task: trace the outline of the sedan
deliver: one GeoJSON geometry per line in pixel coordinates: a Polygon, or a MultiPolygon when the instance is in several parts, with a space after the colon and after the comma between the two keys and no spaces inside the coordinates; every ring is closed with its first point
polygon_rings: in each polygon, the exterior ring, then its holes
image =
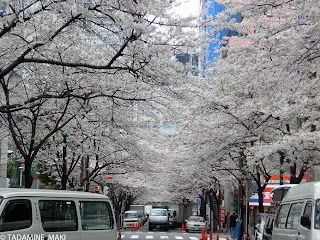
{"type": "Polygon", "coordinates": [[[186,222],[186,232],[193,231],[202,231],[202,230],[207,228],[207,224],[203,217],[197,216],[190,216],[186,222]]]}

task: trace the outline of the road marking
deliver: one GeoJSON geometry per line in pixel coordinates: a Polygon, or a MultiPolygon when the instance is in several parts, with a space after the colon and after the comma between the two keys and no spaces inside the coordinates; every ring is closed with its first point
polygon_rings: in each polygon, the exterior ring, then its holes
{"type": "Polygon", "coordinates": [[[183,240],[183,237],[179,236],[175,236],[175,239],[182,239],[183,240]]]}
{"type": "Polygon", "coordinates": [[[192,240],[200,240],[196,237],[188,237],[192,240]]]}
{"type": "Polygon", "coordinates": [[[138,239],[139,237],[139,235],[133,235],[129,238],[134,239],[138,239]]]}
{"type": "Polygon", "coordinates": [[[153,236],[146,236],[146,239],[153,239],[153,236]]]}
{"type": "Polygon", "coordinates": [[[160,236],[160,239],[168,239],[170,237],[166,236],[160,236]]]}
{"type": "Polygon", "coordinates": [[[124,238],[125,236],[126,235],[121,235],[121,238],[124,238]]]}

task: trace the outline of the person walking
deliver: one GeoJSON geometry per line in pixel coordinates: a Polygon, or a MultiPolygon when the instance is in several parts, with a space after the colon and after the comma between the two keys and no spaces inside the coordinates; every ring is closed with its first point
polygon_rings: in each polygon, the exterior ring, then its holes
{"type": "Polygon", "coordinates": [[[230,225],[231,239],[237,239],[236,232],[236,227],[237,219],[238,217],[236,212],[234,211],[233,211],[230,216],[229,218],[230,220],[230,225]]]}
{"type": "Polygon", "coordinates": [[[225,231],[224,230],[225,234],[226,234],[230,228],[230,220],[231,212],[229,215],[229,212],[228,212],[225,217],[226,220],[224,221],[226,222],[225,231]]]}

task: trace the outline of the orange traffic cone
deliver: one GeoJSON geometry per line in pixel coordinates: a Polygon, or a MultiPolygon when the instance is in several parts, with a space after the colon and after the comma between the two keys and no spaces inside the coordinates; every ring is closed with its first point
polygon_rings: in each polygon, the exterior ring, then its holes
{"type": "Polygon", "coordinates": [[[184,228],[184,223],[182,223],[181,231],[182,231],[186,230],[184,228]]]}
{"type": "Polygon", "coordinates": [[[138,224],[136,222],[135,226],[135,230],[138,230],[138,224]]]}
{"type": "Polygon", "coordinates": [[[121,235],[120,231],[118,232],[118,236],[117,240],[121,240],[122,238],[121,239],[121,235]]]}
{"type": "Polygon", "coordinates": [[[212,231],[210,231],[210,240],[213,240],[212,231]]]}
{"type": "Polygon", "coordinates": [[[132,224],[132,231],[135,231],[134,224],[132,224]]]}
{"type": "Polygon", "coordinates": [[[205,240],[207,240],[207,229],[205,229],[205,240]]]}
{"type": "Polygon", "coordinates": [[[205,240],[205,231],[203,227],[201,240],[205,240]]]}
{"type": "Polygon", "coordinates": [[[227,240],[230,240],[228,238],[227,236],[227,240]]]}
{"type": "Polygon", "coordinates": [[[219,235],[217,235],[217,240],[219,240],[219,235]]]}

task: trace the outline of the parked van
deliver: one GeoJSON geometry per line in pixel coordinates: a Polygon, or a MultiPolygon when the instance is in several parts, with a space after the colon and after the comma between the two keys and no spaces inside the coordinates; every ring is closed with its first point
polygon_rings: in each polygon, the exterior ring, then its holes
{"type": "Polygon", "coordinates": [[[281,202],[273,224],[273,229],[267,227],[267,233],[272,235],[272,240],[287,240],[291,239],[298,240],[313,240],[320,239],[320,182],[309,182],[311,183],[300,184],[291,188],[281,202]]]}
{"type": "Polygon", "coordinates": [[[153,228],[160,229],[165,229],[167,232],[169,229],[169,219],[168,210],[166,209],[159,209],[155,208],[157,209],[151,209],[149,216],[149,230],[150,232],[153,228]]]}
{"type": "Polygon", "coordinates": [[[275,217],[275,215],[281,203],[281,202],[287,193],[292,187],[297,186],[297,184],[287,184],[283,185],[279,185],[279,186],[274,188],[271,192],[272,199],[270,202],[271,204],[269,213],[267,215],[264,226],[262,239],[265,240],[270,240],[272,239],[272,235],[267,233],[267,228],[269,228],[269,233],[271,229],[272,230],[275,217]]]}
{"type": "Polygon", "coordinates": [[[131,211],[127,211],[124,213],[123,226],[124,229],[128,228],[132,228],[132,226],[138,226],[140,223],[141,222],[140,213],[137,211],[129,210],[131,211]]]}
{"type": "Polygon", "coordinates": [[[0,188],[0,236],[4,239],[8,240],[13,239],[37,239],[52,240],[56,239],[65,240],[106,240],[116,240],[117,234],[116,224],[112,206],[107,196],[94,193],[77,192],[56,190],[20,189],[0,188]]]}

